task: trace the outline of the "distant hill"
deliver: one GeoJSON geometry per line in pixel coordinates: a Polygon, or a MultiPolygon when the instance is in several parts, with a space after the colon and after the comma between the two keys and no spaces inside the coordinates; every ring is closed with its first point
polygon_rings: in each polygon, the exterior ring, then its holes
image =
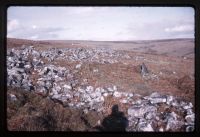
{"type": "Polygon", "coordinates": [[[142,52],[150,54],[160,54],[169,56],[186,57],[190,58],[194,58],[194,39],[190,38],[177,39],[173,39],[153,40],[147,40],[127,41],[95,41],[75,40],[40,40],[36,41],[23,39],[7,38],[7,47],[10,48],[14,47],[18,47],[24,44],[25,45],[30,45],[42,47],[47,47],[45,46],[52,47],[60,47],[58,48],[65,47],[86,47],[91,48],[89,47],[100,48],[110,48],[118,50],[130,50],[138,52],[142,52]]]}

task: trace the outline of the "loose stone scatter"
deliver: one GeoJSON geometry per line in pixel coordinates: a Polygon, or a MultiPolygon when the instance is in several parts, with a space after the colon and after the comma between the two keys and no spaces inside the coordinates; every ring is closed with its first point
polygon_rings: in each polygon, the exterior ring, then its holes
{"type": "MultiPolygon", "coordinates": [[[[7,51],[7,86],[20,87],[30,92],[34,92],[50,98],[50,99],[59,101],[66,107],[78,108],[83,109],[85,114],[92,110],[99,112],[105,112],[106,108],[104,103],[107,98],[110,97],[127,106],[126,112],[128,117],[129,124],[126,130],[129,131],[145,131],[150,132],[154,131],[158,132],[183,130],[189,132],[194,130],[195,115],[193,111],[193,104],[190,102],[186,102],[176,97],[169,95],[162,95],[157,92],[155,92],[150,95],[144,97],[141,95],[123,91],[116,85],[112,85],[107,87],[94,87],[91,85],[87,84],[88,79],[84,79],[82,82],[74,76],[82,66],[81,62],[72,69],[53,64],[54,61],[60,59],[68,61],[94,62],[102,64],[113,63],[118,62],[117,58],[130,58],[129,56],[113,50],[99,49],[69,48],[62,49],[52,48],[46,51],[37,51],[33,46],[27,47],[24,46],[19,49],[12,49],[7,51]],[[165,109],[161,113],[159,109],[163,107],[170,108],[170,110],[165,109]],[[44,60],[49,60],[46,64],[44,60]],[[108,57],[112,57],[112,59],[108,59],[108,57]],[[137,97],[137,100],[133,99],[137,97]]],[[[144,63],[141,67],[141,72],[143,76],[148,75],[149,71],[144,63]]],[[[17,97],[12,94],[8,96],[10,100],[16,101],[17,97]]],[[[94,69],[93,72],[98,73],[100,69],[94,69]]]]}

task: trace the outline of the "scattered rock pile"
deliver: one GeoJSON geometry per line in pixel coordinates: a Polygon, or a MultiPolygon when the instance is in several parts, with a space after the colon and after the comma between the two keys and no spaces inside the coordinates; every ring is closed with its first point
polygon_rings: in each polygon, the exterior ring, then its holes
{"type": "Polygon", "coordinates": [[[189,131],[193,131],[194,129],[194,124],[195,116],[192,110],[193,106],[192,103],[188,103],[169,95],[161,95],[156,92],[154,92],[149,96],[143,97],[139,100],[135,101],[132,106],[128,109],[129,121],[129,126],[128,131],[157,131],[155,132],[164,131],[182,131],[186,130],[187,132],[189,131]],[[161,112],[160,109],[164,109],[161,112]]]}
{"type": "MultiPolygon", "coordinates": [[[[193,112],[193,105],[189,101],[189,103],[169,95],[161,95],[156,92],[149,96],[143,97],[141,95],[120,91],[117,86],[113,85],[108,87],[95,87],[85,84],[80,84],[78,79],[73,76],[75,71],[68,68],[52,65],[51,62],[57,59],[61,59],[73,61],[79,61],[83,62],[85,61],[103,63],[116,63],[118,58],[129,58],[129,56],[116,51],[101,49],[68,48],[60,49],[53,48],[46,51],[38,51],[33,47],[23,47],[17,51],[16,49],[8,50],[7,55],[7,86],[20,87],[28,91],[33,91],[39,94],[41,94],[53,100],[55,100],[63,104],[63,106],[83,109],[86,114],[91,110],[104,113],[106,109],[104,105],[105,99],[109,96],[118,100],[122,104],[128,106],[127,113],[129,122],[129,126],[127,127],[127,131],[194,131],[194,121],[195,115],[193,112]],[[43,59],[47,59],[50,64],[42,62],[43,59]],[[133,99],[137,96],[141,97],[137,100],[133,99]],[[162,107],[163,111],[159,111],[162,107]]],[[[10,95],[10,100],[14,100],[18,99],[14,95],[10,95]]],[[[142,69],[142,73],[148,73],[143,64],[142,69]]],[[[75,68],[77,72],[82,65],[79,64],[75,68]]]]}
{"type": "MultiPolygon", "coordinates": [[[[37,57],[41,57],[48,60],[50,62],[57,60],[74,61],[79,61],[86,62],[84,61],[91,62],[95,62],[103,64],[112,63],[117,63],[118,61],[118,59],[130,59],[131,57],[126,54],[122,51],[118,52],[120,51],[115,50],[99,48],[98,49],[94,48],[88,48],[90,49],[84,48],[65,48],[59,49],[55,48],[51,48],[45,51],[37,51],[32,49],[29,51],[26,50],[30,48],[24,48],[23,52],[27,55],[28,54],[31,52],[32,55],[37,58],[37,57]]],[[[21,52],[21,50],[18,50],[18,52],[21,52]]],[[[32,46],[31,48],[33,48],[32,46]]]]}

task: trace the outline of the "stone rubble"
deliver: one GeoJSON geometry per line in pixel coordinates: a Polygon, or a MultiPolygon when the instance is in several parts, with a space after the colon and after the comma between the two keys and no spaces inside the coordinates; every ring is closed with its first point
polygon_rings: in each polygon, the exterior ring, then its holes
{"type": "MultiPolygon", "coordinates": [[[[110,63],[116,63],[118,58],[130,58],[129,56],[112,50],[98,49],[70,48],[60,49],[52,48],[46,51],[37,51],[33,46],[27,47],[23,46],[20,50],[12,49],[7,51],[7,86],[20,87],[28,91],[32,91],[50,98],[61,102],[63,106],[79,108],[84,110],[84,113],[88,113],[88,111],[93,110],[100,112],[104,112],[106,108],[104,106],[105,99],[109,96],[114,98],[124,105],[129,105],[127,112],[129,123],[129,125],[126,130],[129,131],[145,131],[149,132],[156,131],[160,132],[167,131],[176,131],[184,128],[184,131],[190,132],[194,130],[195,116],[193,109],[193,104],[190,102],[179,101],[177,98],[170,95],[160,95],[157,91],[148,96],[142,97],[140,94],[128,93],[124,91],[120,91],[116,85],[112,85],[108,87],[96,87],[86,84],[78,85],[79,81],[74,75],[82,66],[82,64],[77,64],[73,70],[57,65],[47,64],[42,60],[46,59],[50,62],[60,59],[83,62],[85,61],[103,63],[103,64],[110,63]],[[159,108],[164,104],[175,109],[183,115],[173,111],[171,112],[159,112],[159,108]],[[162,127],[158,128],[154,125],[162,122],[162,127]],[[34,81],[32,76],[36,74],[40,77],[36,77],[34,81]],[[141,98],[137,100],[132,99],[135,97],[141,98]],[[106,59],[110,57],[113,59],[106,59]]],[[[15,95],[10,95],[11,100],[16,100],[15,95]]],[[[95,68],[94,72],[98,72],[99,70],[95,68]]],[[[83,80],[87,83],[87,78],[83,80]]]]}
{"type": "Polygon", "coordinates": [[[18,100],[16,96],[13,94],[9,94],[8,97],[9,100],[13,101],[17,101],[18,100]]]}
{"type": "MultiPolygon", "coordinates": [[[[179,103],[178,103],[177,99],[169,95],[165,95],[165,100],[164,97],[156,92],[155,92],[150,95],[142,98],[145,100],[139,100],[141,101],[132,105],[134,106],[129,107],[128,111],[129,119],[129,126],[137,129],[139,125],[139,129],[136,131],[155,131],[158,129],[153,129],[153,127],[151,123],[156,121],[165,125],[165,127],[157,131],[176,131],[180,129],[185,128],[185,131],[189,132],[194,130],[195,115],[192,110],[191,108],[193,107],[191,102],[189,103],[183,101],[179,103]],[[179,116],[176,112],[168,112],[160,113],[159,114],[157,105],[159,104],[163,104],[175,107],[181,108],[179,112],[182,112],[182,116],[179,116]],[[171,98],[167,101],[166,103],[166,97],[167,98],[171,98]],[[170,105],[173,101],[175,105],[170,105]],[[141,129],[141,124],[143,128],[144,127],[146,127],[141,129]],[[144,101],[148,99],[148,102],[144,101]],[[137,123],[137,125],[135,121],[139,121],[137,123]]],[[[133,131],[131,130],[129,129],[129,131],[133,131]]]]}

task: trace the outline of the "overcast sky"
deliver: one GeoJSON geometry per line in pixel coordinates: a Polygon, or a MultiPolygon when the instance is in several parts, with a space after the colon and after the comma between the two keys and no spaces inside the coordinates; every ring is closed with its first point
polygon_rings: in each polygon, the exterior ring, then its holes
{"type": "Polygon", "coordinates": [[[54,40],[101,40],[107,41],[128,40],[147,40],[158,39],[181,38],[194,38],[194,9],[189,7],[80,7],[18,7],[9,7],[7,12],[8,17],[7,26],[7,37],[28,39],[39,40],[45,40],[49,39],[54,40]]]}

